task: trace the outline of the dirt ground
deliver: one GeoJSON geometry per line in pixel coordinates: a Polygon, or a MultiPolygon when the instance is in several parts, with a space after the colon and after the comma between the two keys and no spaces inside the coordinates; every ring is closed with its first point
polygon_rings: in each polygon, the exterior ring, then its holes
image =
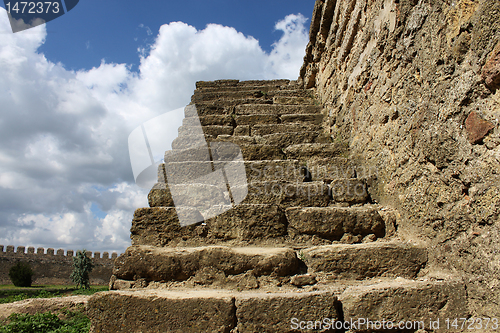
{"type": "Polygon", "coordinates": [[[76,295],[76,296],[45,298],[41,298],[27,299],[11,303],[0,304],[0,321],[5,320],[11,313],[30,314],[34,314],[40,312],[55,312],[64,309],[72,311],[80,310],[81,311],[85,309],[88,299],[92,296],[82,295],[76,295]]]}

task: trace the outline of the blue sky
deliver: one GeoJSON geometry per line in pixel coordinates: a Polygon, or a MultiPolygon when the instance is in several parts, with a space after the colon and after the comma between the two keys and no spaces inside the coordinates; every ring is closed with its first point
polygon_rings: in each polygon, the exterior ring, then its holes
{"type": "Polygon", "coordinates": [[[7,245],[80,249],[84,247],[93,251],[123,251],[130,244],[129,231],[134,209],[147,206],[147,190],[139,188],[134,182],[127,146],[128,134],[144,122],[189,103],[196,80],[297,78],[308,39],[309,24],[314,4],[314,0],[280,1],[201,1],[195,0],[173,1],[110,1],[82,0],[72,11],[46,24],[13,34],[5,10],[0,8],[0,244],[7,245]]]}
{"type": "MultiPolygon", "coordinates": [[[[81,0],[73,10],[53,21],[49,22],[47,26],[48,38],[39,51],[44,53],[52,62],[62,62],[68,70],[89,69],[100,65],[102,58],[109,62],[133,64],[132,69],[137,71],[139,62],[136,50],[153,43],[160,26],[170,22],[181,21],[201,30],[205,28],[207,24],[214,23],[234,28],[238,31],[257,39],[263,50],[270,52],[273,43],[281,38],[281,32],[275,29],[275,24],[287,15],[300,13],[309,18],[314,4],[313,0],[292,1],[278,0],[268,1],[264,0],[244,1],[210,0],[158,1],[147,0],[143,1],[123,0],[81,0]]],[[[1,7],[6,8],[2,2],[1,7]]]]}

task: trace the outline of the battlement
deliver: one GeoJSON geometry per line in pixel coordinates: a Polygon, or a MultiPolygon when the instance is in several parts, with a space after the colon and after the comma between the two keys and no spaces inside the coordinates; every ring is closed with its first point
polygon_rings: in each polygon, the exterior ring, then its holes
{"type": "MultiPolygon", "coordinates": [[[[34,272],[33,281],[34,284],[65,284],[69,285],[74,284],[70,278],[75,251],[71,250],[48,248],[38,247],[40,248],[20,246],[16,248],[12,245],[5,246],[0,244],[0,284],[11,284],[8,274],[10,268],[18,262],[22,261],[29,263],[34,272]]],[[[107,252],[93,252],[87,251],[87,256],[91,257],[94,264],[94,268],[90,275],[90,280],[91,284],[96,284],[103,285],[107,284],[112,273],[114,262],[118,255],[116,252],[111,253],[107,252]]]]}
{"type": "MultiPolygon", "coordinates": [[[[4,245],[0,245],[0,256],[32,255],[41,255],[45,256],[66,257],[70,258],[74,256],[75,251],[71,250],[66,250],[66,255],[64,249],[57,249],[57,251],[53,248],[48,248],[46,249],[41,247],[37,248],[31,247],[26,248],[25,246],[17,246],[17,251],[13,245],[9,245],[5,247],[4,245]]],[[[110,258],[109,252],[103,252],[101,258],[101,252],[97,251],[95,252],[87,251],[87,256],[96,260],[115,260],[118,255],[116,252],[113,252],[110,258]]]]}

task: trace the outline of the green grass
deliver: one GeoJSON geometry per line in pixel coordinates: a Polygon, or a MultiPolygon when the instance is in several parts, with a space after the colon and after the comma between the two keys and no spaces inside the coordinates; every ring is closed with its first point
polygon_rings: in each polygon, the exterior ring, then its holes
{"type": "Polygon", "coordinates": [[[22,288],[11,285],[9,286],[0,286],[0,304],[13,302],[31,298],[44,298],[59,297],[75,295],[91,295],[97,292],[108,290],[108,286],[91,286],[91,288],[86,290],[82,289],[78,289],[74,286],[36,286],[29,288],[22,288]]]}
{"type": "Polygon", "coordinates": [[[39,313],[33,315],[27,314],[13,314],[9,316],[8,321],[9,323],[1,327],[0,328],[0,333],[88,333],[90,329],[90,320],[83,313],[79,312],[64,311],[57,315],[49,312],[39,313]]]}

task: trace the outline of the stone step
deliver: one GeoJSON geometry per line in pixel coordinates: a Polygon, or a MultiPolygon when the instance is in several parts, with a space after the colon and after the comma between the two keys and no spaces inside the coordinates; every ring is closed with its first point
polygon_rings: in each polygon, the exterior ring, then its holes
{"type": "MultiPolygon", "coordinates": [[[[238,146],[241,150],[244,161],[270,160],[281,160],[285,159],[285,155],[280,147],[276,145],[270,145],[258,144],[252,143],[254,144],[238,144],[238,146]]],[[[212,148],[212,155],[214,160],[235,160],[237,157],[237,152],[234,150],[224,150],[221,148],[212,148]]]]}
{"type": "MultiPolygon", "coordinates": [[[[256,144],[256,138],[251,136],[246,136],[240,135],[236,136],[230,135],[219,135],[216,137],[205,134],[204,136],[198,135],[187,135],[179,136],[173,140],[171,146],[173,151],[183,150],[188,149],[196,149],[200,148],[207,147],[210,142],[227,142],[232,143],[239,146],[256,144]]],[[[260,143],[260,145],[265,145],[265,143],[260,143]]]]}
{"type": "Polygon", "coordinates": [[[235,115],[253,115],[260,114],[279,115],[306,114],[320,114],[323,108],[319,106],[311,105],[290,105],[268,104],[250,104],[246,105],[237,105],[234,109],[235,115]]]}
{"type": "MultiPolygon", "coordinates": [[[[202,179],[204,183],[211,183],[207,178],[215,171],[222,169],[226,171],[226,176],[232,179],[237,178],[247,182],[260,181],[279,181],[302,182],[303,178],[301,174],[301,165],[295,160],[281,160],[235,161],[223,162],[217,161],[211,162],[209,159],[204,161],[164,162],[166,178],[169,184],[186,184],[197,183],[197,179],[202,179]],[[234,174],[243,171],[242,175],[234,174]]],[[[340,189],[335,193],[339,194],[340,189]]]]}
{"type": "Polygon", "coordinates": [[[222,106],[246,104],[272,104],[295,105],[315,105],[315,100],[308,94],[301,94],[300,91],[285,91],[288,92],[282,95],[280,90],[275,90],[268,92],[261,90],[242,90],[238,91],[228,91],[198,92],[193,95],[190,102],[194,104],[201,103],[216,103],[222,106]]]}
{"type": "MultiPolygon", "coordinates": [[[[171,246],[185,245],[190,246],[197,246],[211,244],[220,244],[232,240],[245,243],[252,241],[265,241],[269,239],[280,239],[287,235],[286,217],[284,211],[276,205],[266,204],[240,204],[234,207],[214,207],[223,211],[220,215],[207,219],[203,225],[194,224],[181,227],[177,210],[182,214],[202,214],[192,209],[180,207],[162,207],[140,208],[135,211],[131,229],[131,235],[132,245],[171,246]]],[[[197,216],[188,216],[195,220],[197,216]]],[[[201,216],[200,223],[204,220],[201,216]]]]}
{"type": "Polygon", "coordinates": [[[235,127],[234,117],[231,115],[207,115],[209,116],[191,117],[187,117],[183,119],[183,126],[199,126],[200,124],[203,126],[217,125],[222,126],[231,126],[235,127]]]}
{"type": "Polygon", "coordinates": [[[353,162],[346,158],[342,157],[330,157],[332,158],[314,159],[302,159],[301,162],[305,163],[308,171],[311,173],[312,180],[319,181],[323,181],[330,184],[333,180],[341,178],[353,178],[357,175],[356,170],[357,166],[354,165],[353,162]]]}
{"type": "Polygon", "coordinates": [[[335,142],[331,143],[308,143],[299,143],[287,146],[284,151],[288,159],[289,158],[303,160],[323,159],[346,155],[348,151],[348,147],[342,143],[335,142]]]}
{"type": "Polygon", "coordinates": [[[250,99],[259,98],[266,99],[270,99],[265,92],[257,88],[255,89],[242,89],[230,91],[212,90],[214,91],[195,91],[190,100],[195,103],[198,102],[206,102],[218,100],[223,99],[227,100],[250,99]]]}
{"type": "Polygon", "coordinates": [[[312,90],[308,90],[291,85],[286,85],[284,86],[258,86],[236,87],[205,88],[196,89],[193,95],[215,94],[213,93],[228,94],[234,94],[240,92],[260,92],[272,97],[282,96],[283,97],[303,97],[314,98],[314,93],[312,90]]]}
{"type": "Polygon", "coordinates": [[[319,105],[317,101],[316,102],[314,98],[308,97],[286,96],[276,96],[272,98],[273,104],[282,105],[298,105],[302,106],[309,105],[319,105]]]}
{"type": "Polygon", "coordinates": [[[431,332],[458,332],[451,325],[455,318],[470,318],[470,313],[467,304],[467,294],[465,284],[458,280],[432,281],[414,281],[399,278],[391,281],[385,281],[373,284],[348,287],[338,298],[342,305],[344,322],[354,322],[359,324],[355,327],[348,327],[357,332],[431,332]],[[361,317],[363,325],[359,325],[361,317]]]}
{"type": "Polygon", "coordinates": [[[179,150],[200,149],[206,147],[208,147],[207,142],[210,141],[215,141],[216,137],[205,135],[197,134],[199,135],[185,135],[179,136],[174,139],[171,144],[172,150],[176,151],[179,150]]]}
{"type": "MultiPolygon", "coordinates": [[[[322,182],[294,182],[272,181],[254,181],[248,183],[247,187],[248,193],[243,203],[248,204],[267,204],[278,205],[285,208],[290,207],[326,207],[331,203],[331,199],[328,193],[328,185],[322,182]]],[[[237,186],[234,190],[240,190],[237,186]]]]}
{"type": "MultiPolygon", "coordinates": [[[[332,141],[331,137],[327,134],[325,134],[320,131],[313,131],[309,132],[295,132],[279,133],[271,134],[260,136],[255,136],[255,142],[260,144],[275,145],[285,148],[292,145],[309,143],[310,144],[322,144],[325,146],[332,141]]],[[[300,154],[296,154],[301,158],[300,154]]]]}
{"type": "Polygon", "coordinates": [[[311,124],[295,123],[284,123],[280,124],[263,124],[250,126],[249,131],[251,136],[262,136],[272,134],[280,133],[301,132],[311,132],[320,130],[322,128],[318,128],[318,125],[311,124]]]}
{"type": "Polygon", "coordinates": [[[322,320],[326,318],[332,321],[340,320],[338,299],[333,291],[315,291],[296,293],[273,292],[269,293],[251,291],[241,292],[222,290],[197,290],[171,291],[159,290],[115,291],[103,292],[94,294],[88,301],[88,315],[92,324],[91,332],[178,332],[189,333],[212,332],[292,332],[293,318],[297,319],[297,326],[304,320],[322,320]]]}
{"type": "MultiPolygon", "coordinates": [[[[378,212],[378,206],[363,206],[361,207],[294,207],[286,209],[285,213],[288,221],[288,231],[289,235],[296,237],[303,235],[313,235],[325,239],[333,241],[340,241],[347,234],[357,238],[352,240],[354,243],[362,241],[364,237],[374,235],[369,238],[372,241],[378,238],[382,238],[386,236],[386,228],[385,222],[378,212]]],[[[389,225],[387,229],[392,229],[389,225]]]]}
{"type": "MultiPolygon", "coordinates": [[[[204,134],[211,137],[216,137],[219,135],[233,135],[234,127],[232,126],[210,125],[207,125],[201,127],[204,134]]],[[[195,135],[200,133],[200,126],[187,126],[183,125],[178,128],[178,136],[184,136],[195,135]]]]}
{"type": "Polygon", "coordinates": [[[249,80],[245,81],[233,80],[226,80],[204,81],[200,81],[196,82],[196,89],[214,88],[217,89],[231,87],[266,87],[273,86],[271,87],[294,86],[298,86],[295,82],[285,79],[279,79],[277,80],[249,80]]]}
{"type": "Polygon", "coordinates": [[[309,273],[327,272],[332,273],[336,279],[357,280],[366,279],[376,277],[394,277],[415,278],[425,266],[427,262],[427,251],[423,248],[401,243],[395,243],[373,242],[374,243],[356,244],[339,244],[320,246],[301,250],[302,259],[308,268],[309,273]]]}
{"type": "MultiPolygon", "coordinates": [[[[131,246],[115,260],[112,280],[134,281],[144,279],[148,282],[155,282],[184,281],[201,274],[209,269],[215,274],[222,274],[226,276],[232,276],[249,273],[256,277],[265,275],[282,276],[289,276],[298,273],[300,264],[295,251],[289,248],[268,248],[211,246],[184,248],[164,248],[148,246],[131,246]]],[[[110,289],[122,289],[132,287],[118,283],[110,289]]]]}
{"type": "Polygon", "coordinates": [[[266,124],[278,124],[295,123],[299,123],[315,125],[321,125],[323,115],[314,113],[312,114],[293,114],[283,115],[263,114],[241,115],[234,115],[235,124],[238,126],[250,125],[251,126],[266,124]]]}
{"type": "Polygon", "coordinates": [[[348,203],[350,205],[362,203],[366,203],[370,201],[370,199],[367,188],[366,180],[358,178],[342,178],[338,179],[334,179],[329,185],[329,193],[332,198],[334,202],[344,203],[348,203]]]}

